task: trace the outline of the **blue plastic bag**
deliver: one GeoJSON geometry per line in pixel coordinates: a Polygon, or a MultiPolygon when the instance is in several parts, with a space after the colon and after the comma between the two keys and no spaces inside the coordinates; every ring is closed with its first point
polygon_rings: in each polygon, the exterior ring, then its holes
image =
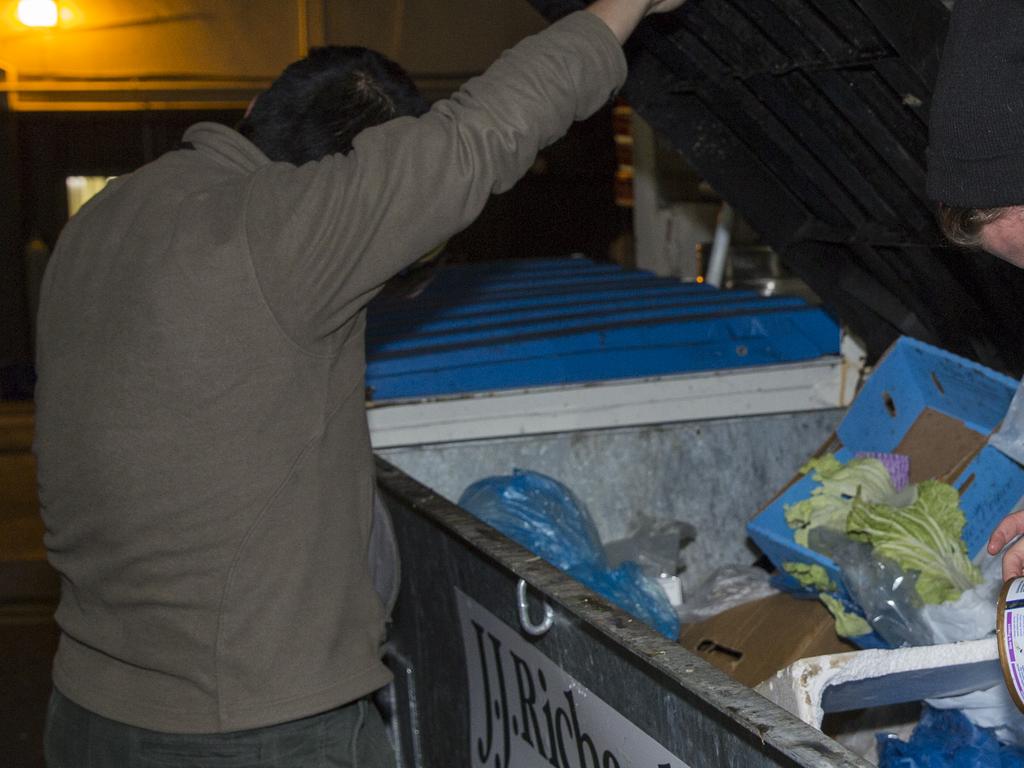
{"type": "Polygon", "coordinates": [[[539,473],[516,469],[511,476],[488,477],[470,485],[459,498],[459,505],[525,547],[671,639],[678,639],[679,619],[663,590],[633,562],[625,562],[611,570],[595,526],[585,506],[570,490],[558,481],[539,473]]]}
{"type": "Polygon", "coordinates": [[[991,730],[977,727],[959,710],[940,710],[924,705],[921,718],[907,743],[890,734],[878,734],[879,768],[1024,768],[1024,750],[1001,744],[991,730]]]}

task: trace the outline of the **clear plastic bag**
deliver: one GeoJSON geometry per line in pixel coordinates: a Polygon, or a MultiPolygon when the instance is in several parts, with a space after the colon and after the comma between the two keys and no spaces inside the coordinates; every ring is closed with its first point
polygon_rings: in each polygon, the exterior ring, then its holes
{"type": "Polygon", "coordinates": [[[989,444],[997,449],[1019,464],[1024,464],[1024,393],[1024,382],[1018,388],[1013,397],[999,429],[989,438],[989,444]]]}
{"type": "Polygon", "coordinates": [[[657,518],[647,515],[640,515],[630,536],[605,543],[605,551],[611,564],[616,565],[625,561],[632,561],[638,564],[647,576],[654,578],[665,576],[675,576],[681,569],[681,551],[685,544],[694,539],[697,531],[690,523],[666,518],[657,518]]]}
{"type": "Polygon", "coordinates": [[[894,561],[874,554],[871,544],[853,541],[840,533],[819,527],[810,533],[809,542],[812,549],[829,557],[840,567],[845,588],[876,633],[893,647],[933,644],[933,633],[922,617],[923,603],[916,590],[916,574],[904,572],[894,561]]]}
{"type": "Polygon", "coordinates": [[[584,504],[563,484],[543,474],[516,469],[511,476],[497,476],[485,478],[469,486],[459,499],[459,505],[536,554],[572,576],[634,616],[652,626],[671,639],[677,639],[679,632],[678,617],[661,587],[646,576],[635,562],[625,562],[612,570],[591,517],[584,504]]]}
{"type": "Polygon", "coordinates": [[[755,600],[770,596],[779,592],[772,584],[772,575],[760,567],[731,565],[721,567],[710,573],[677,610],[681,623],[690,623],[704,620],[733,607],[755,600]]]}

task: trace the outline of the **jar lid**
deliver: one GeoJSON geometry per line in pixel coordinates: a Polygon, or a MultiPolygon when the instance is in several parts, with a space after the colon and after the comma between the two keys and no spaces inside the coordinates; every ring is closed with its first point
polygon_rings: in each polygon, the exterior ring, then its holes
{"type": "Polygon", "coordinates": [[[1006,684],[1012,699],[1018,708],[1024,713],[1024,578],[1019,577],[1006,582],[1003,586],[997,606],[997,640],[1000,660],[1006,684]]]}

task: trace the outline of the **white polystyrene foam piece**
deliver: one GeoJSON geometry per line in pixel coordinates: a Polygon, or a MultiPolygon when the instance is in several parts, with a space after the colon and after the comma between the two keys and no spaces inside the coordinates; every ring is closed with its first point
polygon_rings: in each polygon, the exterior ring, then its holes
{"type": "MultiPolygon", "coordinates": [[[[828,687],[859,680],[878,679],[880,687],[885,685],[885,678],[903,673],[934,669],[939,673],[945,668],[980,662],[998,661],[998,651],[994,638],[988,638],[949,644],[913,647],[889,650],[874,649],[811,657],[799,660],[757,686],[755,690],[812,726],[820,728],[823,716],[822,697],[828,687]]],[[[906,692],[902,691],[890,702],[907,701],[906,692]]]]}

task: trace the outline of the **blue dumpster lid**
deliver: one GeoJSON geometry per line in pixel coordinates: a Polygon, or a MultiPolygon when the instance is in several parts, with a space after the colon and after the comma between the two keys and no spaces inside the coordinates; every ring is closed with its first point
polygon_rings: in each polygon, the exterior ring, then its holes
{"type": "Polygon", "coordinates": [[[823,310],[795,297],[764,297],[753,291],[725,291],[576,257],[556,259],[503,261],[439,267],[428,286],[414,298],[377,297],[369,306],[367,334],[367,398],[376,401],[440,396],[722,370],[809,360],[839,353],[840,333],[836,322],[823,310]]]}

